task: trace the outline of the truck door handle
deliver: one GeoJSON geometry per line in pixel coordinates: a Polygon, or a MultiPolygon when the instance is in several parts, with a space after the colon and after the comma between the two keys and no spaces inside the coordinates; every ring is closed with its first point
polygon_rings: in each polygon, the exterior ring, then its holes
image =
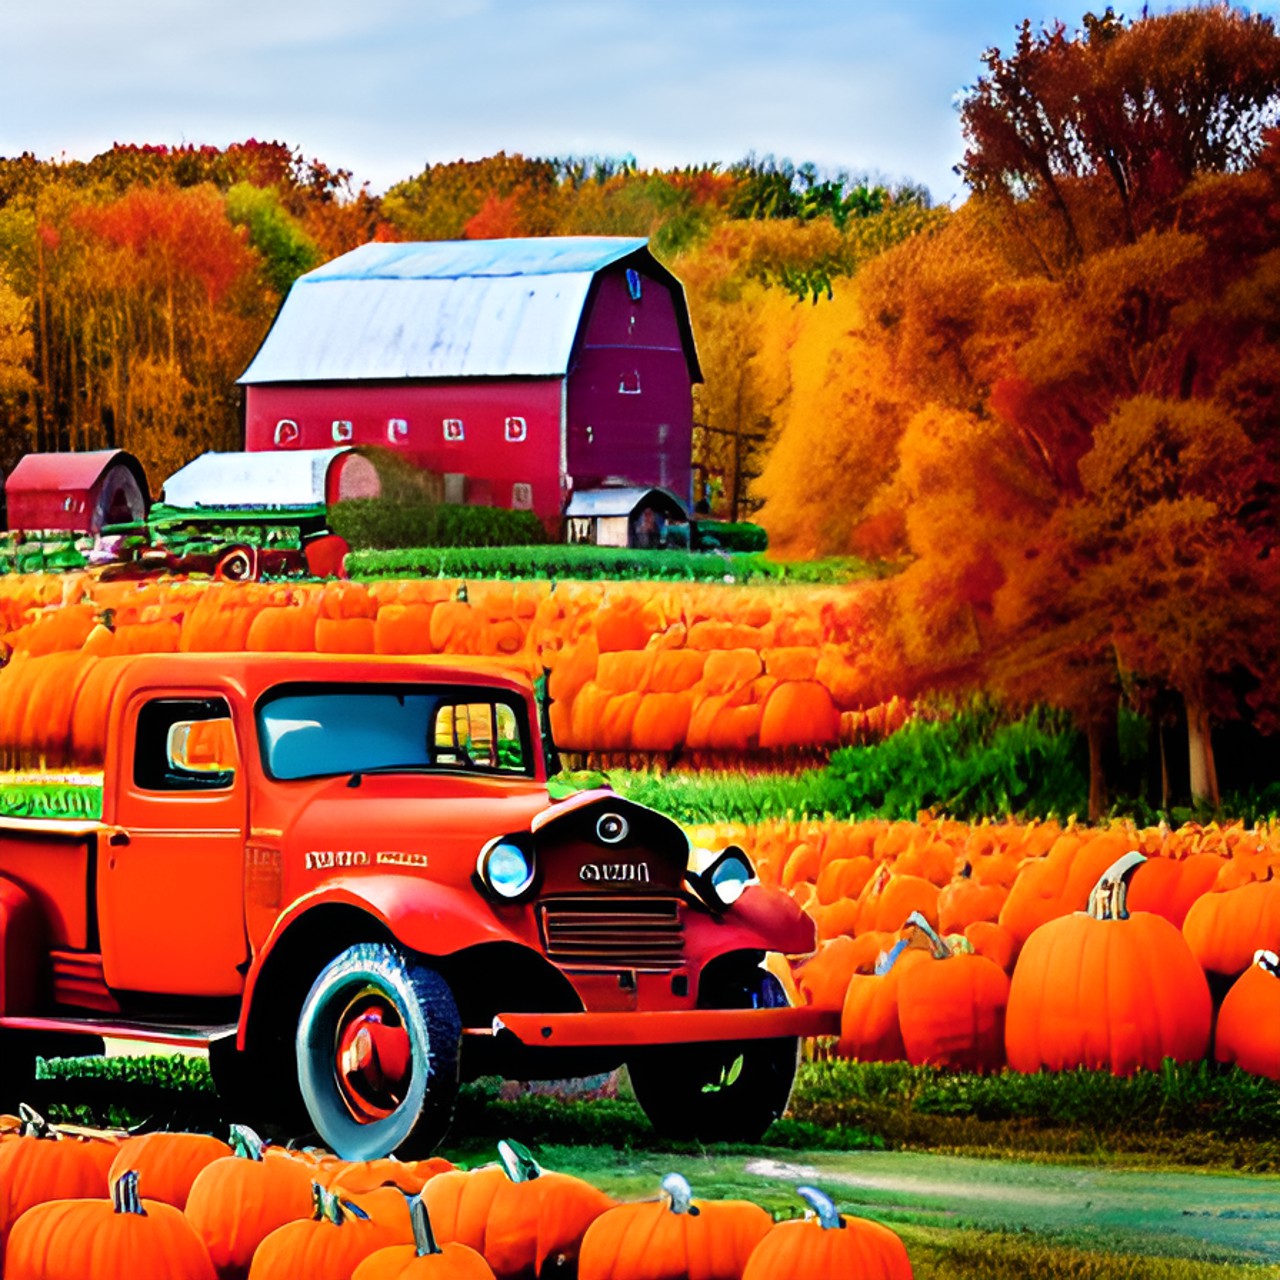
{"type": "Polygon", "coordinates": [[[108,844],[113,847],[121,847],[129,845],[130,841],[130,837],[127,831],[117,829],[108,837],[108,844]]]}

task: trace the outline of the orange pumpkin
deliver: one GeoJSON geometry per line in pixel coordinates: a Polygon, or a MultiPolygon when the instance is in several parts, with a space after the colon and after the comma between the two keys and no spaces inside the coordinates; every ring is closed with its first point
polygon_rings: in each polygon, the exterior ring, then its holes
{"type": "Polygon", "coordinates": [[[1212,1004],[1205,976],[1179,932],[1164,917],[1148,913],[1129,914],[1126,908],[1127,879],[1145,857],[1133,851],[1107,869],[1094,888],[1087,911],[1051,920],[1032,933],[1020,955],[1011,982],[1006,1019],[1006,1047],[1009,1066],[1019,1071],[1083,1067],[1127,1075],[1140,1068],[1157,1070],[1166,1057],[1189,1062],[1203,1057],[1208,1044],[1212,1004]]]}
{"type": "Polygon", "coordinates": [[[38,1205],[25,1213],[12,1232],[5,1255],[5,1276],[12,1280],[131,1280],[144,1277],[163,1277],[167,1280],[215,1280],[215,1271],[201,1240],[179,1209],[162,1202],[138,1199],[138,1172],[126,1171],[117,1178],[110,1199],[64,1199],[38,1205]]]}
{"type": "Polygon", "coordinates": [[[1272,946],[1280,935],[1280,879],[1256,880],[1228,890],[1204,894],[1189,908],[1181,929],[1193,954],[1205,970],[1228,975],[1240,974],[1249,967],[1256,949],[1272,946]]]}
{"type": "Polygon", "coordinates": [[[930,963],[928,952],[900,944],[871,975],[855,974],[850,980],[842,1007],[841,1032],[836,1051],[839,1056],[865,1061],[897,1061],[905,1056],[899,1019],[900,986],[904,975],[916,966],[930,963]]]}
{"type": "Polygon", "coordinates": [[[378,1250],[364,1259],[355,1269],[351,1280],[494,1280],[494,1273],[481,1254],[466,1245],[454,1241],[439,1245],[434,1234],[424,1201],[419,1195],[410,1205],[410,1216],[414,1240],[412,1244],[397,1244],[378,1250]]]}
{"type": "Polygon", "coordinates": [[[20,1136],[0,1144],[0,1257],[4,1256],[5,1242],[15,1223],[31,1208],[46,1201],[101,1197],[107,1193],[108,1171],[118,1148],[114,1141],[65,1135],[24,1104],[20,1108],[22,1123],[20,1136]]]}
{"type": "Polygon", "coordinates": [[[620,1205],[599,1216],[586,1231],[579,1257],[578,1280],[720,1280],[739,1280],[753,1250],[771,1229],[771,1218],[762,1208],[744,1201],[694,1201],[688,1181],[675,1172],[664,1177],[662,1184],[667,1200],[620,1205]]]}
{"type": "Polygon", "coordinates": [[[463,1243],[481,1253],[499,1278],[530,1277],[540,1273],[549,1258],[562,1259],[562,1264],[571,1266],[588,1226],[615,1203],[610,1197],[584,1181],[566,1174],[543,1171],[525,1147],[513,1141],[499,1142],[500,1163],[470,1172],[447,1172],[430,1179],[422,1194],[439,1240],[463,1243]]]}
{"type": "Polygon", "coordinates": [[[1254,957],[1254,963],[1238,978],[1224,998],[1218,1017],[1215,1044],[1215,1056],[1219,1062],[1234,1063],[1246,1071],[1280,1081],[1280,958],[1275,951],[1259,950],[1254,957]]]}
{"type": "Polygon", "coordinates": [[[285,1224],[267,1235],[254,1253],[247,1280],[348,1280],[357,1265],[378,1250],[403,1241],[403,1237],[394,1230],[375,1220],[357,1206],[330,1193],[317,1183],[312,1183],[313,1211],[309,1218],[285,1224]]]}
{"type": "Polygon", "coordinates": [[[815,1218],[780,1222],[773,1227],[752,1252],[741,1280],[842,1280],[846,1277],[862,1280],[911,1280],[912,1268],[902,1240],[887,1227],[866,1219],[841,1217],[831,1199],[815,1187],[800,1186],[796,1192],[812,1207],[815,1218]]]}
{"type": "Polygon", "coordinates": [[[242,1126],[232,1126],[232,1155],[213,1160],[197,1173],[186,1201],[185,1215],[203,1242],[221,1280],[245,1277],[257,1246],[272,1231],[289,1222],[308,1217],[312,1209],[311,1179],[303,1163],[281,1159],[264,1160],[262,1142],[253,1131],[242,1126]]]}
{"type": "Polygon", "coordinates": [[[150,1199],[161,1200],[183,1210],[195,1179],[204,1167],[233,1154],[227,1143],[206,1134],[157,1132],[128,1138],[121,1143],[110,1171],[111,1183],[127,1170],[137,1170],[150,1199]]]}

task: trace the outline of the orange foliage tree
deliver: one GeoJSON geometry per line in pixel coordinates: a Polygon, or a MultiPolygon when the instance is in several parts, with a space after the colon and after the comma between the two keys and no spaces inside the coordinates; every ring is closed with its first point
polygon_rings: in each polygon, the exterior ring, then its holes
{"type": "Polygon", "coordinates": [[[775,542],[824,553],[871,549],[901,557],[894,612],[907,661],[924,683],[991,686],[1015,701],[1045,701],[1070,709],[1090,735],[1093,813],[1103,810],[1118,695],[1170,691],[1186,705],[1193,795],[1217,798],[1208,722],[1250,709],[1264,728],[1274,703],[1275,564],[1265,531],[1276,522],[1276,399],[1280,376],[1274,341],[1277,139],[1263,130],[1280,100],[1280,43],[1270,22],[1221,7],[1122,22],[1109,11],[1076,33],[1022,26],[1013,54],[987,53],[987,71],[961,107],[968,147],[962,170],[976,195],[934,234],[916,237],[872,262],[855,280],[859,312],[829,366],[829,386],[810,414],[795,406],[762,477],[763,518],[775,542]],[[800,481],[824,519],[806,518],[788,491],[800,481]],[[839,435],[846,466],[823,468],[839,435]]]}

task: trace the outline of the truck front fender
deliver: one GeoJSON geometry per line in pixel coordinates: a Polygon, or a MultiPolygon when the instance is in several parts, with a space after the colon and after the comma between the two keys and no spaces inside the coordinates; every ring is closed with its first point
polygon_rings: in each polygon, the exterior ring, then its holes
{"type": "MultiPolygon", "coordinates": [[[[296,900],[279,917],[253,958],[247,973],[237,1040],[242,1048],[251,1010],[260,994],[257,987],[275,955],[285,949],[290,935],[307,922],[337,908],[354,927],[363,916],[369,934],[383,933],[412,950],[428,956],[446,956],[479,944],[502,942],[528,947],[529,943],[491,915],[475,893],[411,878],[352,876],[335,878],[320,888],[296,900]]],[[[329,959],[357,939],[335,935],[329,959]]]]}
{"type": "Polygon", "coordinates": [[[47,945],[42,914],[29,893],[13,881],[0,877],[0,1015],[15,1016],[34,1012],[38,1006],[40,969],[47,945]]]}

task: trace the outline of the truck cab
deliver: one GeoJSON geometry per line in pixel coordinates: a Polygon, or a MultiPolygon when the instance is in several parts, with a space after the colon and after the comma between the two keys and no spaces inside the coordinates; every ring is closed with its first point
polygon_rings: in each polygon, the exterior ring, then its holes
{"type": "Polygon", "coordinates": [[[72,816],[0,816],[0,1084],[19,1090],[42,1036],[120,1037],[206,1050],[230,1116],[313,1132],[347,1159],[430,1150],[447,1130],[459,1081],[486,1073],[526,1079],[582,1075],[627,1063],[640,1102],[657,1127],[686,1136],[755,1138],[787,1105],[800,1036],[829,1031],[830,1014],[791,1007],[764,961],[769,952],[795,958],[814,949],[814,926],[785,893],[760,885],[742,851],[695,852],[674,821],[604,789],[551,799],[548,766],[553,757],[528,672],[500,661],[261,654],[157,654],[103,659],[106,715],[100,767],[48,785],[84,792],[72,816]]]}

